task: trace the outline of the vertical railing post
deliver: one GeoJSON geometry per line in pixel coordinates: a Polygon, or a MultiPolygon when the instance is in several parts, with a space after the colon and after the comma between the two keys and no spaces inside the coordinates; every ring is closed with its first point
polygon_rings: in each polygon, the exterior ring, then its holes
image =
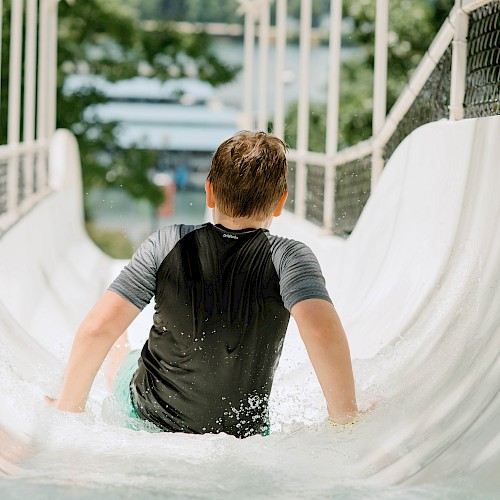
{"type": "Polygon", "coordinates": [[[22,62],[23,8],[23,0],[12,2],[11,7],[10,44],[9,77],[8,115],[7,134],[7,141],[11,149],[11,154],[8,165],[7,184],[7,213],[14,214],[17,209],[18,202],[19,166],[19,153],[20,125],[22,62]]]}
{"type": "Polygon", "coordinates": [[[330,9],[329,56],[328,90],[327,107],[326,142],[326,154],[323,219],[325,229],[330,232],[334,227],[335,185],[336,169],[333,161],[338,148],[339,110],[340,70],[342,7],[342,0],[331,0],[330,9]]]}
{"type": "MultiPolygon", "coordinates": [[[[26,9],[26,38],[25,61],[24,102],[23,129],[23,139],[25,143],[33,144],[35,136],[35,107],[36,85],[36,69],[37,31],[37,0],[27,0],[26,9]]],[[[24,181],[25,195],[28,196],[33,192],[33,187],[34,175],[33,171],[34,165],[34,152],[30,150],[26,153],[24,167],[24,181]]]]}
{"type": "MultiPolygon", "coordinates": [[[[49,49],[49,45],[48,41],[49,37],[49,0],[40,0],[39,5],[39,26],[38,59],[37,120],[36,135],[38,142],[42,143],[48,139],[48,123],[47,119],[48,115],[48,71],[47,58],[49,49]]],[[[46,157],[44,153],[39,153],[37,164],[37,183],[36,190],[47,185],[47,180],[46,157]]]]}
{"type": "Polygon", "coordinates": [[[255,23],[254,2],[251,0],[240,1],[244,10],[244,70],[243,93],[243,119],[242,128],[249,130],[253,130],[254,126],[253,109],[253,81],[255,37],[255,23]]]}
{"type": "Polygon", "coordinates": [[[269,43],[270,23],[270,9],[269,0],[260,0],[259,33],[259,89],[258,108],[257,129],[267,132],[268,115],[267,102],[268,78],[269,43]]]}
{"type": "MultiPolygon", "coordinates": [[[[461,10],[458,10],[455,19],[456,20],[454,37],[452,44],[452,57],[451,78],[449,116],[450,120],[461,120],[464,116],[464,110],[463,103],[465,94],[467,54],[468,15],[461,10]]],[[[460,0],[455,0],[460,8],[460,0]]]]}
{"type": "Polygon", "coordinates": [[[2,56],[2,45],[1,41],[3,40],[3,0],[0,0],[0,108],[1,110],[1,87],[2,89],[1,80],[1,70],[2,64],[1,66],[2,56]]]}
{"type": "Polygon", "coordinates": [[[295,204],[295,213],[300,217],[304,218],[306,214],[307,172],[305,157],[308,150],[309,116],[309,88],[310,66],[311,34],[312,8],[312,0],[302,0],[300,12],[300,55],[299,72],[300,76],[297,127],[297,149],[298,157],[296,165],[295,204]]]}
{"type": "MultiPolygon", "coordinates": [[[[387,67],[388,53],[387,49],[388,31],[388,23],[389,11],[388,0],[377,0],[376,5],[375,40],[374,83],[373,100],[372,134],[375,139],[383,127],[386,115],[387,89],[387,67]]],[[[372,168],[371,189],[373,190],[382,172],[384,163],[382,153],[382,145],[376,141],[372,156],[372,168]]]]}
{"type": "Polygon", "coordinates": [[[284,90],[285,57],[287,37],[286,28],[287,6],[287,0],[277,0],[276,5],[276,38],[275,75],[275,87],[274,110],[273,133],[284,141],[285,129],[284,90]]]}
{"type": "Polygon", "coordinates": [[[47,139],[47,78],[48,70],[47,65],[48,43],[48,0],[40,0],[39,5],[39,19],[38,64],[37,95],[37,120],[36,135],[38,139],[47,139]]]}
{"type": "Polygon", "coordinates": [[[58,6],[59,0],[49,0],[48,11],[48,38],[47,42],[48,48],[48,60],[47,89],[48,93],[47,98],[47,137],[50,139],[56,128],[57,104],[57,48],[58,26],[58,6]]]}

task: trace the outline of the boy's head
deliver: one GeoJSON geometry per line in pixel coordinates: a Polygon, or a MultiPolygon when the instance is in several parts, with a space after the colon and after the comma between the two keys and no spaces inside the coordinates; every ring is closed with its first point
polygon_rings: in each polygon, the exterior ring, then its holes
{"type": "Polygon", "coordinates": [[[287,189],[287,172],[286,145],[277,137],[261,132],[255,132],[241,131],[222,143],[213,156],[211,167],[207,180],[211,183],[218,210],[225,215],[232,217],[245,217],[264,220],[271,216],[287,189]]]}

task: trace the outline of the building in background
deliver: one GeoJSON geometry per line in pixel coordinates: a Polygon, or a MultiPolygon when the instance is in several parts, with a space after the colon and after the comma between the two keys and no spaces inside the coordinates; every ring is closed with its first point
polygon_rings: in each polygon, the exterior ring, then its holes
{"type": "Polygon", "coordinates": [[[216,100],[214,88],[208,83],[193,79],[176,79],[163,82],[156,78],[137,77],[113,83],[95,75],[75,75],[66,80],[64,92],[68,94],[77,92],[89,87],[94,88],[106,96],[110,101],[92,106],[85,112],[102,122],[116,122],[120,125],[117,132],[118,146],[124,149],[135,148],[158,152],[157,163],[153,167],[152,175],[159,173],[169,174],[175,181],[177,189],[203,189],[213,153],[220,143],[238,131],[238,116],[236,110],[224,106],[222,102],[216,100]]]}

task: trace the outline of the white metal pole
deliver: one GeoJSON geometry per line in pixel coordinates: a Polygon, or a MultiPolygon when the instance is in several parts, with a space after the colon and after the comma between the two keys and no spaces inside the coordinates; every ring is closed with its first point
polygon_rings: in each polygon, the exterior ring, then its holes
{"type": "Polygon", "coordinates": [[[26,39],[25,70],[24,93],[24,131],[23,138],[26,143],[34,140],[35,128],[35,107],[36,85],[36,59],[37,41],[36,37],[37,27],[37,0],[27,0],[26,11],[26,39]]]}
{"type": "MultiPolygon", "coordinates": [[[[49,45],[48,41],[49,35],[48,16],[49,0],[40,0],[39,5],[39,23],[38,64],[37,113],[37,119],[36,136],[38,141],[46,141],[48,137],[48,131],[47,127],[48,123],[47,117],[48,111],[48,83],[49,45]]],[[[48,181],[47,162],[47,151],[44,149],[37,153],[37,183],[36,190],[38,191],[46,186],[48,181]]]]}
{"type": "Polygon", "coordinates": [[[8,143],[18,143],[20,134],[21,86],[22,50],[23,31],[22,33],[23,9],[23,4],[22,0],[12,1],[11,10],[10,43],[9,78],[8,118],[8,143]]]}
{"type": "Polygon", "coordinates": [[[2,88],[1,81],[1,71],[2,51],[2,45],[1,40],[3,40],[3,0],[0,0],[0,110],[1,108],[1,86],[2,88]]]}
{"type": "Polygon", "coordinates": [[[274,118],[273,133],[284,140],[285,130],[284,90],[285,55],[286,51],[286,34],[287,0],[277,0],[276,7],[276,42],[275,81],[274,118]]]}
{"type": "MultiPolygon", "coordinates": [[[[33,143],[35,135],[35,107],[36,85],[36,69],[37,31],[37,0],[27,0],[26,9],[26,46],[25,61],[24,96],[23,140],[28,143],[33,143]]],[[[30,150],[26,155],[25,159],[24,170],[25,177],[24,182],[25,194],[28,195],[33,192],[33,181],[34,153],[30,150]]]]}
{"type": "Polygon", "coordinates": [[[302,0],[300,12],[300,54],[299,73],[300,71],[297,134],[297,150],[299,157],[296,166],[295,193],[295,213],[301,217],[305,217],[306,213],[307,171],[305,160],[305,155],[308,149],[309,117],[309,86],[310,64],[311,36],[312,0],[302,0]]]}
{"type": "Polygon", "coordinates": [[[270,11],[269,0],[261,0],[260,5],[259,43],[259,91],[258,112],[257,129],[267,132],[267,120],[268,122],[267,103],[268,76],[269,44],[270,20],[270,11]]]}
{"type": "Polygon", "coordinates": [[[47,96],[48,54],[48,0],[40,0],[39,9],[40,9],[39,18],[39,32],[38,55],[38,80],[37,103],[37,126],[36,135],[38,139],[43,139],[47,138],[47,96]]]}
{"type": "MultiPolygon", "coordinates": [[[[464,116],[464,110],[463,103],[465,94],[467,55],[468,16],[465,12],[458,10],[455,19],[455,31],[452,46],[452,59],[451,76],[450,99],[450,120],[461,120],[464,116]]],[[[456,2],[460,5],[460,0],[456,2]]]]}
{"type": "Polygon", "coordinates": [[[332,0],[330,6],[329,60],[328,91],[327,119],[326,136],[326,151],[327,161],[325,167],[324,204],[323,220],[325,229],[329,231],[333,230],[334,224],[335,184],[336,167],[333,161],[338,148],[340,74],[342,8],[342,0],[332,0]]]}
{"type": "MultiPolygon", "coordinates": [[[[375,49],[374,74],[373,108],[372,129],[372,134],[375,138],[384,125],[386,114],[387,86],[387,63],[388,55],[387,51],[388,29],[388,21],[389,15],[388,0],[377,0],[376,5],[375,49]]],[[[382,148],[376,145],[372,157],[372,178],[371,182],[373,190],[379,178],[383,168],[382,148]]]]}
{"type": "Polygon", "coordinates": [[[242,125],[244,129],[251,130],[254,128],[253,110],[253,70],[254,56],[255,34],[255,25],[253,8],[253,2],[247,2],[245,9],[244,32],[244,79],[243,86],[244,90],[243,109],[243,121],[242,125]]]}
{"type": "Polygon", "coordinates": [[[8,165],[7,186],[7,213],[14,214],[17,208],[18,202],[19,162],[18,147],[20,136],[21,85],[22,53],[22,39],[23,4],[22,0],[18,0],[11,3],[10,46],[9,76],[8,116],[7,133],[7,142],[12,147],[11,154],[8,165]]]}
{"type": "Polygon", "coordinates": [[[47,89],[48,93],[47,98],[47,136],[49,140],[56,129],[57,83],[57,48],[58,26],[58,0],[50,0],[48,8],[48,60],[47,89]]]}

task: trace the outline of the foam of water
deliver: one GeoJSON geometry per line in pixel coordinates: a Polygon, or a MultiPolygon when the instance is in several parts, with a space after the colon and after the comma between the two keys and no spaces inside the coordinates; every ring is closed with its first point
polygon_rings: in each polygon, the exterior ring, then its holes
{"type": "MultiPolygon", "coordinates": [[[[15,412],[32,435],[32,455],[20,461],[18,469],[11,470],[11,476],[0,481],[0,497],[15,498],[32,496],[36,491],[36,498],[62,498],[69,494],[78,498],[158,497],[167,498],[332,498],[452,498],[458,484],[448,482],[414,486],[382,486],[369,481],[370,467],[360,468],[375,433],[389,424],[411,418],[412,404],[409,398],[398,396],[394,381],[386,382],[381,376],[396,359],[406,358],[413,345],[402,341],[374,360],[356,362],[354,366],[361,406],[366,405],[377,396],[385,398],[353,428],[332,428],[325,422],[326,410],[319,386],[308,363],[296,329],[291,327],[275,382],[270,408],[273,433],[267,437],[256,436],[242,440],[226,435],[189,435],[131,430],[123,427],[123,420],[106,398],[102,376],[97,379],[86,413],[79,415],[58,413],[42,403],[43,391],[36,382],[43,374],[35,372],[33,382],[22,381],[3,356],[0,365],[1,392],[0,400],[9,402],[3,411],[15,412]]],[[[459,484],[461,494],[473,486],[459,484]]]]}

